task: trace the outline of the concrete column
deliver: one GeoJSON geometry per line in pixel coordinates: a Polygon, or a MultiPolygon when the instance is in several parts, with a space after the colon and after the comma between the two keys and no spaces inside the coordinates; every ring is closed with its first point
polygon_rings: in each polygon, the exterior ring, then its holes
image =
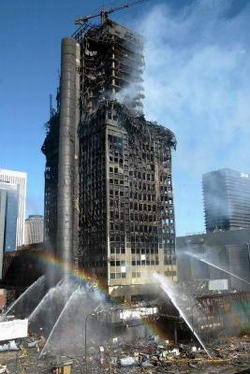
{"type": "Polygon", "coordinates": [[[73,209],[73,261],[75,268],[79,268],[79,140],[78,131],[80,119],[80,45],[76,42],[76,106],[75,123],[74,142],[75,140],[74,157],[74,189],[73,193],[74,195],[73,204],[74,202],[73,209]]]}
{"type": "Polygon", "coordinates": [[[60,118],[59,141],[59,154],[58,177],[58,190],[57,213],[57,255],[62,258],[65,262],[71,262],[73,242],[73,198],[74,168],[75,146],[76,107],[76,40],[72,38],[66,38],[62,40],[61,53],[61,71],[60,94],[60,118]]]}

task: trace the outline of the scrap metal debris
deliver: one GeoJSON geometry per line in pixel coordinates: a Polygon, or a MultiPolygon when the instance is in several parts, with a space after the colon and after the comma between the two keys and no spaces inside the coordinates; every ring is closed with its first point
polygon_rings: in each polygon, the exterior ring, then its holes
{"type": "MultiPolygon", "coordinates": [[[[0,353],[0,360],[2,365],[0,369],[5,368],[9,370],[1,373],[10,373],[42,374],[49,373],[54,366],[55,361],[71,360],[72,364],[72,374],[80,374],[85,373],[87,366],[87,372],[94,374],[124,374],[145,373],[150,374],[161,373],[169,374],[176,373],[189,374],[201,372],[205,374],[218,373],[230,374],[239,373],[243,370],[250,368],[250,340],[247,336],[242,338],[232,338],[210,345],[209,349],[213,358],[209,358],[204,350],[193,344],[183,344],[175,345],[168,341],[158,342],[152,337],[137,340],[132,344],[125,343],[116,339],[99,346],[92,341],[87,350],[87,362],[84,356],[70,357],[63,356],[59,357],[53,357],[48,355],[42,360],[38,360],[39,354],[35,348],[27,348],[24,355],[23,350],[16,352],[8,352],[0,353]]],[[[26,343],[26,347],[31,347],[30,341],[26,343]]]]}

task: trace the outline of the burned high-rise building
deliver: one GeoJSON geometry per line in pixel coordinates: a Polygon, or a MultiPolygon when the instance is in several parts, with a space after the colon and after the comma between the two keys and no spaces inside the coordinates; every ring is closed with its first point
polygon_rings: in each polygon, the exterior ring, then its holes
{"type": "Polygon", "coordinates": [[[127,294],[128,286],[134,285],[137,293],[143,292],[141,287],[151,283],[151,272],[157,271],[176,280],[175,239],[175,227],[172,180],[171,151],[176,145],[174,134],[166,128],[146,120],[143,113],[143,41],[141,36],[114,22],[102,14],[102,23],[98,26],[90,26],[84,23],[71,38],[62,39],[61,74],[57,110],[53,112],[48,122],[47,135],[42,149],[46,156],[45,187],[45,240],[56,248],[57,254],[64,259],[84,268],[103,280],[110,294],[117,295],[127,294]]]}

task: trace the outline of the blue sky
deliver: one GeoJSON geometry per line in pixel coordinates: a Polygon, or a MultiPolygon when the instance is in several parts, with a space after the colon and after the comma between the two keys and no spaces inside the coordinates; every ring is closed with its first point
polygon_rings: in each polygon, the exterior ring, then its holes
{"type": "MultiPolygon", "coordinates": [[[[146,92],[145,111],[149,119],[156,120],[173,130],[176,134],[178,142],[177,150],[174,155],[174,175],[177,235],[204,230],[202,206],[201,175],[211,170],[227,167],[249,172],[250,92],[249,34],[250,10],[250,2],[246,0],[149,0],[144,4],[113,15],[114,19],[141,32],[145,38],[145,86],[146,92]]],[[[0,121],[1,125],[0,146],[0,168],[15,169],[28,172],[28,187],[27,214],[43,213],[44,168],[45,160],[40,150],[44,137],[44,126],[49,114],[49,93],[55,94],[57,85],[60,62],[60,40],[74,31],[74,18],[94,12],[104,5],[109,6],[119,5],[121,1],[111,0],[100,1],[60,0],[17,0],[13,1],[1,0],[0,7],[0,42],[1,50],[0,73],[0,121]]]]}

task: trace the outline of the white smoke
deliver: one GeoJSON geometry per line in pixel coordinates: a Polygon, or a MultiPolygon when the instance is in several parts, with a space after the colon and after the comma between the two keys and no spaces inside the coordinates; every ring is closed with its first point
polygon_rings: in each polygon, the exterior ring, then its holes
{"type": "Polygon", "coordinates": [[[175,132],[178,143],[176,154],[174,158],[175,196],[178,235],[188,232],[201,231],[203,227],[201,176],[206,172],[226,167],[248,172],[249,168],[250,149],[249,145],[250,119],[250,91],[249,36],[248,27],[250,12],[250,3],[241,11],[234,15],[234,1],[230,0],[197,0],[175,13],[166,5],[155,6],[134,25],[145,38],[145,112],[147,120],[156,120],[175,132]]]}

